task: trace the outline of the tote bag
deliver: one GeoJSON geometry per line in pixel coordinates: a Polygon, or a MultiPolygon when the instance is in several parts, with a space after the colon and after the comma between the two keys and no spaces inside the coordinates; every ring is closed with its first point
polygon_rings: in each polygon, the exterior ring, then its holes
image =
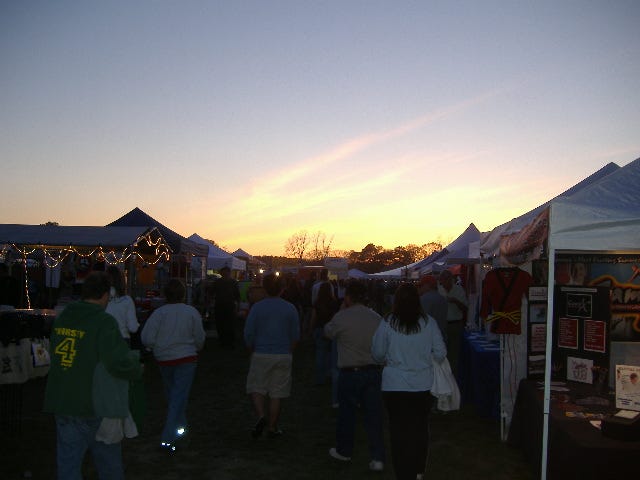
{"type": "Polygon", "coordinates": [[[450,411],[459,410],[460,406],[460,392],[456,381],[451,369],[448,359],[446,357],[441,364],[434,360],[434,380],[431,391],[431,394],[437,398],[437,409],[443,411],[450,411]]]}

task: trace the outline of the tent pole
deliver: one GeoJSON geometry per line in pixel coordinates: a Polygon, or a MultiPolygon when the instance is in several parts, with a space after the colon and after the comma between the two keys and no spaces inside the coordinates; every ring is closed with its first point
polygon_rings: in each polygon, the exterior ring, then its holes
{"type": "Polygon", "coordinates": [[[555,271],[555,249],[552,244],[552,238],[551,231],[549,231],[548,244],[549,248],[548,259],[547,298],[547,312],[545,366],[544,389],[543,422],[543,431],[541,463],[541,479],[546,480],[547,476],[548,445],[549,427],[550,397],[552,362],[553,336],[553,326],[555,271]]]}
{"type": "Polygon", "coordinates": [[[504,369],[505,361],[505,335],[501,334],[499,335],[500,343],[500,388],[499,392],[500,396],[500,410],[499,414],[500,418],[501,440],[503,443],[506,439],[505,425],[506,415],[504,393],[506,391],[505,386],[505,367],[504,369]]]}

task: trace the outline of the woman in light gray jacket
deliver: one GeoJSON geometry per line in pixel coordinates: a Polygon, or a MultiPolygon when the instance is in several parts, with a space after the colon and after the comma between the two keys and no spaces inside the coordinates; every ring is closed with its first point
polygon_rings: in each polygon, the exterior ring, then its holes
{"type": "Polygon", "coordinates": [[[397,480],[413,480],[421,478],[425,469],[428,450],[428,418],[433,400],[430,390],[433,383],[433,360],[440,362],[446,357],[446,348],[436,321],[422,312],[418,291],[415,285],[407,283],[400,285],[395,294],[392,312],[385,321],[381,322],[373,338],[372,347],[373,360],[385,364],[382,374],[382,388],[384,400],[388,411],[392,462],[397,480]]]}

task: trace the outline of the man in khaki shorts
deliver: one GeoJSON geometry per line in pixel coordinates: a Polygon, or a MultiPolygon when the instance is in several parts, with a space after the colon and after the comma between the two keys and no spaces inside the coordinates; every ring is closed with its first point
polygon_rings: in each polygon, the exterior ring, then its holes
{"type": "Polygon", "coordinates": [[[245,344],[253,352],[247,379],[246,390],[252,400],[258,419],[252,430],[252,437],[259,438],[268,424],[267,436],[274,439],[284,433],[278,426],[282,399],[290,396],[292,380],[292,352],[300,336],[299,318],[297,310],[294,305],[279,297],[283,287],[279,278],[271,273],[263,278],[263,285],[267,296],[252,306],[245,324],[244,335],[245,344]],[[268,420],[265,416],[265,400],[269,397],[268,420]]]}

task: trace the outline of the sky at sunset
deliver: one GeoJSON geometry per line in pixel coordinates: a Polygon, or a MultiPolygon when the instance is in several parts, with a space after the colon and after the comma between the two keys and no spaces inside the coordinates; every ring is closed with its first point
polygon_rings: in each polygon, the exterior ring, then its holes
{"type": "Polygon", "coordinates": [[[105,225],[137,207],[185,237],[197,233],[231,251],[241,248],[255,255],[282,255],[287,238],[302,230],[326,233],[335,249],[360,251],[368,242],[387,248],[455,239],[472,222],[484,232],[541,204],[612,161],[622,167],[640,156],[640,2],[636,0],[600,1],[368,1],[240,0],[36,1],[8,0],[0,2],[0,154],[3,182],[0,191],[0,223],[40,224],[51,220],[64,225],[105,225]]]}

